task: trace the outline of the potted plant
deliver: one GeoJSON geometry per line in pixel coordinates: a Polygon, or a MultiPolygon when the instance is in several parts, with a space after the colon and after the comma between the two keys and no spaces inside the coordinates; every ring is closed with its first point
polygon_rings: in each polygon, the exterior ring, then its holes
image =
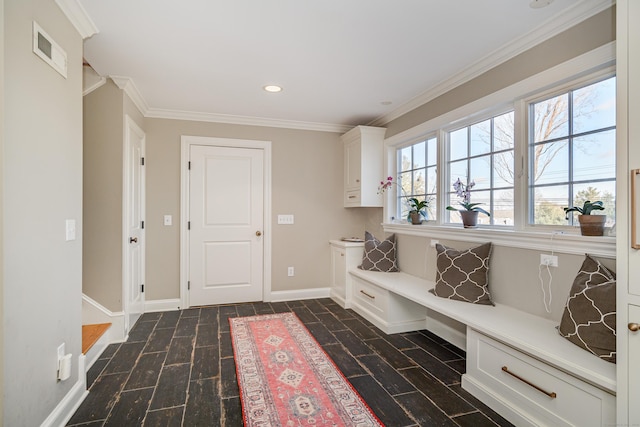
{"type": "Polygon", "coordinates": [[[477,225],[477,221],[478,213],[483,213],[490,217],[490,213],[478,206],[482,203],[470,203],[471,193],[471,189],[475,186],[475,182],[471,181],[466,185],[461,182],[459,177],[453,185],[453,187],[456,192],[457,196],[463,198],[459,203],[462,207],[462,209],[449,206],[446,207],[447,210],[459,212],[464,226],[466,228],[475,228],[477,225]]]}
{"type": "MultiPolygon", "coordinates": [[[[407,198],[407,200],[409,207],[409,211],[407,217],[407,221],[415,225],[420,225],[423,221],[428,219],[428,214],[426,210],[432,199],[428,197],[423,200],[420,200],[415,197],[407,198]]],[[[401,185],[394,181],[392,176],[388,176],[385,180],[380,182],[378,189],[378,194],[382,194],[392,186],[397,185],[404,197],[407,197],[401,185]]]]}
{"type": "Polygon", "coordinates": [[[428,215],[425,210],[429,205],[429,200],[420,200],[414,197],[408,199],[410,209],[407,217],[407,221],[410,221],[412,224],[417,225],[422,223],[422,218],[428,219],[428,215]]]}
{"type": "Polygon", "coordinates": [[[578,219],[580,224],[581,234],[587,236],[602,236],[604,233],[604,224],[606,220],[606,215],[592,215],[592,211],[604,210],[603,203],[602,201],[590,202],[592,201],[585,201],[582,207],[576,206],[568,207],[564,208],[566,216],[565,217],[568,221],[570,212],[579,212],[578,219]]]}

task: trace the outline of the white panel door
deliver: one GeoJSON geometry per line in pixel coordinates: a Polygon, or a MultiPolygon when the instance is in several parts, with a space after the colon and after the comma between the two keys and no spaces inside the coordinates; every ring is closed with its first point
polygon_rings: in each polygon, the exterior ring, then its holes
{"type": "Polygon", "coordinates": [[[263,301],[263,240],[262,236],[264,201],[263,188],[264,152],[258,149],[192,145],[190,151],[190,178],[189,201],[190,222],[189,241],[189,279],[190,283],[189,304],[193,306],[255,301],[263,301]]]}
{"type": "Polygon", "coordinates": [[[125,336],[144,311],[144,294],[142,289],[145,275],[144,267],[145,253],[143,224],[145,211],[145,183],[144,164],[145,134],[127,115],[125,120],[124,187],[123,202],[124,208],[124,243],[123,288],[125,320],[125,336]]]}

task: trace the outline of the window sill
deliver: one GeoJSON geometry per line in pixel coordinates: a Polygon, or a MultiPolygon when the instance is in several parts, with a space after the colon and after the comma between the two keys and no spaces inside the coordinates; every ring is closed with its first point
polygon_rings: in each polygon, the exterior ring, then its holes
{"type": "Polygon", "coordinates": [[[581,255],[588,253],[595,256],[615,258],[616,254],[616,237],[608,236],[585,236],[574,234],[553,232],[519,231],[507,229],[484,228],[466,229],[460,225],[456,226],[434,225],[427,224],[419,225],[396,223],[382,223],[384,232],[438,239],[454,240],[467,242],[482,243],[489,241],[498,246],[562,253],[581,255]]]}

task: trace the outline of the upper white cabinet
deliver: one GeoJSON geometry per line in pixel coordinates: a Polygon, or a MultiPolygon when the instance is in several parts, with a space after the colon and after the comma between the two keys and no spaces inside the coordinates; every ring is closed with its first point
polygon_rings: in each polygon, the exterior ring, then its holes
{"type": "Polygon", "coordinates": [[[378,185],[384,180],[383,173],[383,145],[386,128],[364,126],[358,126],[341,136],[344,146],[344,207],[383,207],[382,195],[378,193],[378,185]]]}

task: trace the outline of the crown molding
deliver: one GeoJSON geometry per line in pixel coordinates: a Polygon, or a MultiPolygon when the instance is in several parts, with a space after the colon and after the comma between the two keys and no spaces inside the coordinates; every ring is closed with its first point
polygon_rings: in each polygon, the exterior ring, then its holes
{"type": "Polygon", "coordinates": [[[69,20],[72,23],[83,39],[88,38],[99,32],[97,27],[84,8],[80,3],[79,0],[55,0],[55,2],[69,20]]]}
{"type": "Polygon", "coordinates": [[[94,71],[90,66],[86,65],[83,68],[83,91],[82,93],[83,97],[87,95],[102,86],[106,83],[106,78],[101,76],[94,71]]]}
{"type": "Polygon", "coordinates": [[[335,124],[286,120],[258,117],[243,116],[211,113],[183,111],[177,110],[155,109],[149,109],[144,117],[207,122],[242,125],[307,130],[327,132],[343,133],[351,129],[353,126],[335,124]]]}
{"type": "Polygon", "coordinates": [[[298,121],[222,114],[150,108],[146,102],[132,79],[125,76],[118,76],[112,75],[110,77],[116,85],[128,95],[140,111],[144,117],[205,122],[245,125],[317,131],[328,132],[343,133],[351,129],[353,126],[334,124],[298,121]]]}
{"type": "Polygon", "coordinates": [[[572,27],[598,13],[612,6],[616,0],[584,0],[577,3],[566,11],[543,24],[532,31],[502,46],[462,71],[443,81],[432,88],[418,95],[396,109],[373,120],[367,125],[376,126],[383,126],[409,112],[421,106],[451,90],[463,84],[518,55],[572,27]]]}
{"type": "Polygon", "coordinates": [[[149,107],[145,100],[132,79],[128,77],[124,76],[118,76],[112,75],[108,77],[110,77],[118,87],[125,92],[133,102],[141,113],[146,117],[149,110],[149,107]]]}

